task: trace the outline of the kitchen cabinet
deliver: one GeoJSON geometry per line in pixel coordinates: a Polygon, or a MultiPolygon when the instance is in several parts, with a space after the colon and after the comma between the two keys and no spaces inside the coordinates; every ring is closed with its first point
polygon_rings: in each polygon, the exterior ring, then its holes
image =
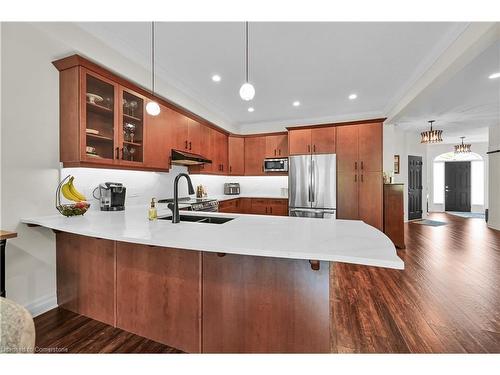
{"type": "Polygon", "coordinates": [[[266,136],[252,136],[245,138],[245,175],[264,175],[263,164],[266,154],[266,136]]]}
{"type": "Polygon", "coordinates": [[[201,310],[201,252],[191,251],[121,242],[116,242],[116,327],[190,353],[199,353],[202,349],[200,345],[202,311],[201,310]]]}
{"type": "Polygon", "coordinates": [[[188,151],[188,118],[182,114],[176,111],[170,111],[169,114],[170,115],[169,122],[172,129],[172,148],[183,151],[188,151]]]}
{"type": "Polygon", "coordinates": [[[382,167],[382,123],[339,126],[337,130],[336,150],[337,156],[337,217],[341,219],[359,219],[381,230],[383,226],[382,220],[383,216],[382,167]]]}
{"type": "Polygon", "coordinates": [[[217,166],[213,163],[216,163],[214,152],[214,147],[215,147],[213,139],[212,134],[215,130],[207,126],[201,126],[199,130],[200,146],[200,154],[213,162],[195,166],[189,166],[189,172],[195,174],[211,174],[217,171],[217,166]]]}
{"type": "Polygon", "coordinates": [[[172,147],[172,128],[169,123],[170,113],[169,115],[170,109],[160,104],[160,114],[156,116],[147,116],[145,124],[148,130],[145,143],[148,147],[145,148],[145,166],[151,169],[168,171],[170,168],[170,151],[172,147]]]}
{"type": "Polygon", "coordinates": [[[289,145],[289,155],[320,154],[336,153],[335,141],[336,131],[336,127],[332,126],[326,127],[321,126],[321,127],[301,129],[290,129],[288,133],[289,145]]]}
{"type": "Polygon", "coordinates": [[[245,147],[245,140],[243,137],[233,136],[229,136],[228,141],[228,169],[229,175],[245,175],[245,153],[244,155],[245,147]]]}
{"type": "Polygon", "coordinates": [[[404,184],[384,184],[384,233],[389,237],[396,247],[403,249],[405,248],[404,229],[404,184]]]}
{"type": "Polygon", "coordinates": [[[219,202],[218,212],[228,213],[241,213],[241,204],[240,199],[236,198],[222,201],[219,202]]]}
{"type": "Polygon", "coordinates": [[[197,154],[201,154],[201,127],[205,127],[197,121],[192,119],[188,118],[188,130],[187,147],[188,145],[187,151],[197,154]]]}
{"type": "Polygon", "coordinates": [[[284,198],[270,199],[272,198],[236,198],[219,202],[219,212],[230,213],[256,214],[265,215],[284,216],[288,216],[288,199],[284,198]]]}
{"type": "Polygon", "coordinates": [[[221,174],[228,174],[228,136],[225,134],[216,130],[212,130],[212,154],[213,158],[212,163],[212,173],[221,174]]]}
{"type": "Polygon", "coordinates": [[[276,135],[270,135],[266,136],[266,141],[265,158],[273,158],[288,157],[288,138],[287,134],[278,134],[276,135]]]}

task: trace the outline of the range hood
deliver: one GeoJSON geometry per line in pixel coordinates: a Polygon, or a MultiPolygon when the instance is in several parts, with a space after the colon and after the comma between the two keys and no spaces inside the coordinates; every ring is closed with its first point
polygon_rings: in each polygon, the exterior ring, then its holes
{"type": "Polygon", "coordinates": [[[212,163],[212,161],[200,155],[183,151],[172,149],[171,160],[172,164],[189,166],[196,165],[201,165],[207,163],[212,163]]]}

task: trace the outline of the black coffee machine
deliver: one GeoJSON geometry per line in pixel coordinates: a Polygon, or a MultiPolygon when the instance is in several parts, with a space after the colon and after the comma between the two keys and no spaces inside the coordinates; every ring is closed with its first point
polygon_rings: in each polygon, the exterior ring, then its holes
{"type": "Polygon", "coordinates": [[[120,183],[109,182],[105,182],[100,184],[98,188],[99,189],[99,193],[100,207],[101,211],[121,211],[125,209],[125,204],[126,188],[120,183]]]}

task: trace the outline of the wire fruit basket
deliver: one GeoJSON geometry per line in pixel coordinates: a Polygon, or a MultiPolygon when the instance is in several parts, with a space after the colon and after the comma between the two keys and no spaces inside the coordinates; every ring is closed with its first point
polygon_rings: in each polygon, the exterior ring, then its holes
{"type": "Polygon", "coordinates": [[[67,217],[74,216],[84,215],[90,207],[89,203],[85,201],[80,201],[75,203],[67,204],[63,204],[61,201],[61,190],[66,181],[72,176],[68,175],[60,182],[56,190],[56,200],[55,202],[56,208],[62,215],[67,217]]]}

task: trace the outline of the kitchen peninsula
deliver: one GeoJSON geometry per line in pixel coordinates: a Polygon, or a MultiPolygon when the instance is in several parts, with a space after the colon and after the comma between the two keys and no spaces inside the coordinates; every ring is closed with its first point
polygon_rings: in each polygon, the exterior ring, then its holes
{"type": "MultiPolygon", "coordinates": [[[[147,221],[144,207],[129,207],[124,212],[106,212],[90,211],[83,217],[66,218],[59,215],[22,219],[25,224],[53,229],[57,238],[57,299],[61,307],[188,352],[330,352],[330,321],[329,262],[342,262],[399,269],[405,268],[391,242],[383,233],[361,221],[343,220],[323,220],[289,217],[208,213],[202,215],[234,219],[222,224],[182,222],[174,225],[168,220],[147,221]]],[[[159,208],[160,217],[171,213],[164,207],[159,208]]],[[[199,213],[183,213],[195,216],[199,213]]]]}

